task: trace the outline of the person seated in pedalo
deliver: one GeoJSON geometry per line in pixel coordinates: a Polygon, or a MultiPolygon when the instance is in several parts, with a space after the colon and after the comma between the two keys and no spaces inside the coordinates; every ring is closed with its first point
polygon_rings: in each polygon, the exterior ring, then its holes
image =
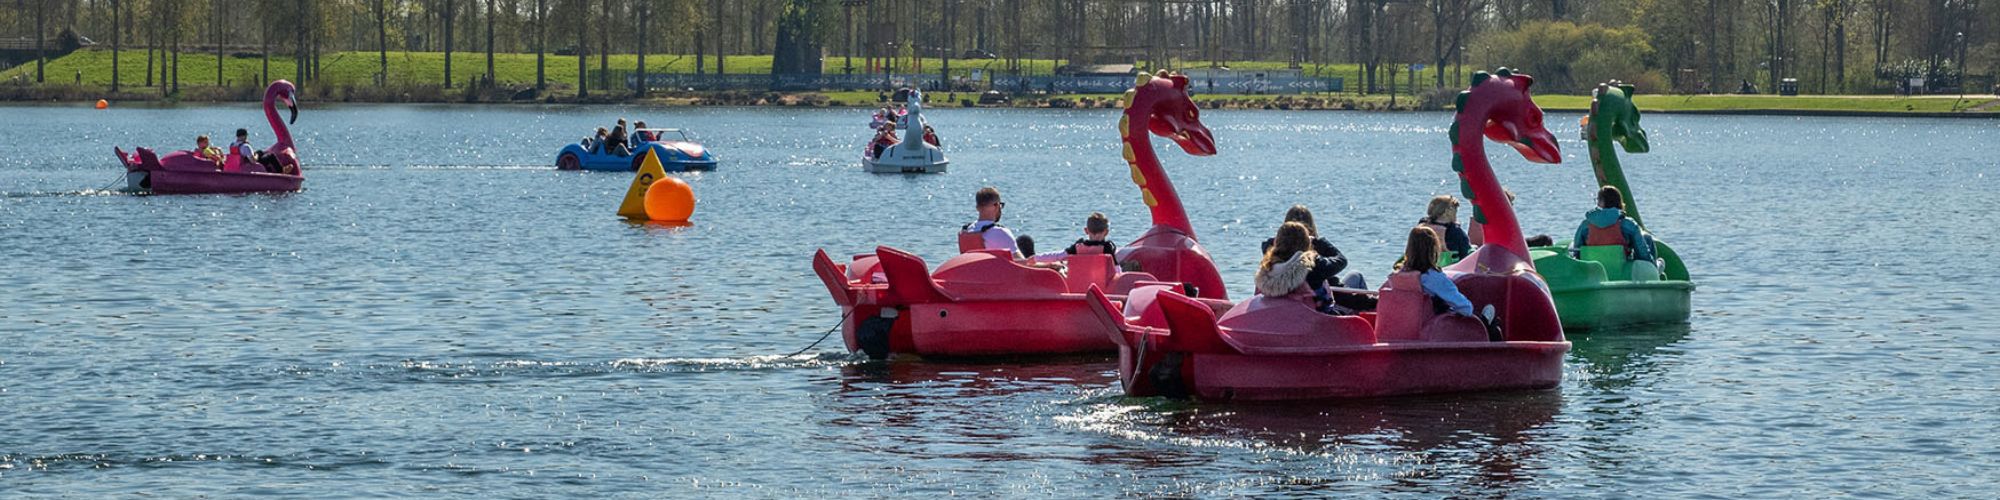
{"type": "Polygon", "coordinates": [[[1652,263],[1655,259],[1654,250],[1650,240],[1637,223],[1623,213],[1623,194],[1614,186],[1603,186],[1599,189],[1597,208],[1587,213],[1568,249],[1573,257],[1579,255],[1581,246],[1623,246],[1627,260],[1652,263]]]}
{"type": "Polygon", "coordinates": [[[1446,313],[1457,314],[1478,319],[1486,329],[1490,340],[1499,341],[1504,339],[1497,324],[1493,320],[1493,306],[1489,305],[1479,314],[1475,314],[1473,305],[1467,297],[1463,295],[1456,285],[1436,264],[1443,244],[1435,230],[1425,226],[1419,226],[1411,229],[1403,259],[1403,264],[1399,273],[1416,273],[1423,292],[1433,300],[1434,313],[1446,313]]]}
{"type": "Polygon", "coordinates": [[[959,249],[961,253],[983,250],[1005,250],[1016,261],[1032,267],[1042,267],[1060,270],[1064,267],[1062,262],[1037,262],[1030,258],[1033,254],[1023,255],[1019,243],[1024,241],[1032,245],[1032,239],[1017,240],[1011,230],[998,224],[1004,214],[1004,203],[997,188],[988,186],[980,189],[975,193],[975,203],[978,219],[963,226],[958,234],[959,249]]]}
{"type": "MultiPolygon", "coordinates": [[[[1331,314],[1351,314],[1375,309],[1376,302],[1371,295],[1352,293],[1331,293],[1328,285],[1358,290],[1367,288],[1365,278],[1358,272],[1344,272],[1348,264],[1348,260],[1341,251],[1320,234],[1310,209],[1301,204],[1295,204],[1285,212],[1284,222],[1297,222],[1307,229],[1312,249],[1317,256],[1313,270],[1307,279],[1320,308],[1331,314]]],[[[1274,244],[1275,238],[1264,240],[1261,250],[1267,253],[1274,244]]]]}

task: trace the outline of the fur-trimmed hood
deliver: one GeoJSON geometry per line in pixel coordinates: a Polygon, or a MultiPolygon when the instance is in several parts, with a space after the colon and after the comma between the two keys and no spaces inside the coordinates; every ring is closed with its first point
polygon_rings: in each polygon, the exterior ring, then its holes
{"type": "Polygon", "coordinates": [[[1257,294],[1274,297],[1291,294],[1304,285],[1317,260],[1317,254],[1310,250],[1297,252],[1291,259],[1275,264],[1268,271],[1261,269],[1255,276],[1257,294]]]}

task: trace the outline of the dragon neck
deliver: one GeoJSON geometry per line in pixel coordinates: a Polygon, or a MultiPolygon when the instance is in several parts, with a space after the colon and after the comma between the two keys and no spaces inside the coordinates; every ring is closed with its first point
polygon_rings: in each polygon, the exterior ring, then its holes
{"type": "Polygon", "coordinates": [[[1633,194],[1623,173],[1619,158],[1610,138],[1610,120],[1599,121],[1596,116],[1592,119],[1593,135],[1587,143],[1594,172],[1599,186],[1613,186],[1619,190],[1623,199],[1625,215],[1637,222],[1641,220],[1633,198],[1633,194]]]}
{"type": "Polygon", "coordinates": [[[1133,127],[1132,123],[1136,120],[1143,124],[1147,117],[1145,107],[1134,105],[1127,109],[1118,126],[1124,143],[1123,158],[1128,162],[1134,184],[1140,188],[1145,204],[1149,207],[1154,225],[1169,227],[1184,233],[1191,239],[1195,239],[1195,233],[1173,186],[1164,171],[1153,149],[1145,126],[1133,127]]]}
{"type": "Polygon", "coordinates": [[[1481,130],[1485,119],[1462,113],[1450,129],[1453,145],[1453,169],[1460,175],[1462,194],[1474,207],[1473,218],[1481,223],[1485,244],[1505,249],[1513,253],[1523,261],[1529,261],[1529,253],[1517,219],[1511,206],[1506,200],[1504,192],[1486,158],[1481,130]]]}

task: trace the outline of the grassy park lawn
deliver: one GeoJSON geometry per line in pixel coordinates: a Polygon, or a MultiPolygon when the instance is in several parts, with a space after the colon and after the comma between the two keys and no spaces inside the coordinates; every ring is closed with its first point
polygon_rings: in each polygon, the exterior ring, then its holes
{"type": "MultiPolygon", "coordinates": [[[[1634,100],[1642,111],[1780,110],[1856,111],[1873,112],[1951,112],[1965,110],[1994,100],[1992,96],[1971,97],[1961,100],[1956,96],[1786,96],[1764,95],[1653,95],[1639,94],[1634,100]]],[[[1553,95],[1536,95],[1536,102],[1546,110],[1588,110],[1590,102],[1589,96],[1553,95]]]]}
{"type": "MultiPolygon", "coordinates": [[[[83,85],[108,85],[112,77],[112,51],[103,49],[86,49],[49,61],[44,70],[45,80],[52,83],[75,83],[80,71],[83,85]]],[[[321,81],[335,85],[370,85],[381,68],[381,58],[378,52],[338,52],[322,55],[321,81]]],[[[404,83],[437,83],[442,81],[445,56],[440,52],[394,52],[387,52],[389,81],[404,83]]],[[[497,53],[494,58],[495,79],[502,84],[527,84],[536,81],[536,55],[520,53],[497,53]]],[[[180,80],[183,85],[215,85],[217,57],[212,53],[180,53],[180,80]]],[[[222,79],[230,85],[260,79],[264,62],[256,57],[234,57],[226,53],[222,58],[222,79]]],[[[145,51],[127,50],[118,53],[120,80],[125,85],[142,85],[146,82],[147,60],[145,51]]],[[[453,52],[453,80],[462,83],[485,75],[486,54],[479,52],[453,52]]],[[[558,84],[572,84],[578,80],[577,57],[548,54],[544,65],[547,81],[558,84]]],[[[695,56],[684,54],[648,54],[647,70],[666,73],[695,73],[695,56]]],[[[770,74],[772,56],[729,56],[723,65],[729,74],[770,74]]],[[[952,60],[952,73],[964,75],[975,69],[1005,67],[1002,60],[952,60]]],[[[269,61],[271,78],[288,78],[297,74],[293,58],[273,55],[269,61]]],[[[35,70],[31,63],[0,71],[0,81],[32,80],[35,70]]],[[[613,54],[607,62],[612,70],[630,70],[636,67],[637,55],[613,54]]],[[[1024,69],[1034,74],[1049,74],[1053,68],[1053,60],[1023,60],[1024,69]]],[[[846,60],[837,57],[823,61],[826,73],[842,74],[846,60]]],[[[942,63],[938,58],[921,61],[925,72],[937,71],[942,63]]],[[[595,72],[603,61],[598,56],[587,56],[584,66],[595,72]]],[[[865,71],[863,59],[855,59],[856,71],[865,71]]],[[[705,62],[712,72],[715,59],[709,57],[705,62]]],[[[155,72],[167,63],[156,61],[155,72]]]]}
{"type": "MultiPolygon", "coordinates": [[[[1954,112],[1994,103],[1994,96],[1917,96],[1654,95],[1641,93],[1635,100],[1644,111],[1795,110],[1880,112],[1954,112]]],[[[49,61],[44,72],[49,83],[75,83],[79,77],[84,85],[99,86],[111,83],[112,51],[100,48],[83,50],[49,61]]],[[[382,62],[377,52],[339,52],[323,55],[321,85],[358,87],[374,85],[382,62]]],[[[389,84],[423,84],[441,83],[445,58],[441,52],[387,52],[389,84]]],[[[532,84],[537,79],[535,54],[495,53],[494,68],[497,81],[504,85],[532,84]]],[[[214,86],[217,82],[217,57],[213,54],[182,53],[179,60],[182,86],[214,86]]],[[[237,57],[226,54],[221,59],[221,80],[231,86],[260,85],[264,62],[256,57],[237,57]]],[[[578,78],[577,57],[548,54],[544,66],[546,78],[561,94],[570,93],[578,78]]],[[[119,53],[120,78],[126,87],[140,86],[146,82],[147,56],[143,50],[126,50],[119,53]]],[[[487,56],[478,52],[453,53],[453,80],[462,84],[484,76],[487,56]]],[[[669,73],[694,73],[695,57],[683,54],[647,55],[648,70],[669,73]]],[[[729,56],[724,64],[729,74],[769,74],[772,56],[729,56]]],[[[1306,65],[1301,71],[1308,75],[1346,78],[1350,90],[1358,85],[1359,67],[1353,64],[1306,65]]],[[[1537,95],[1542,108],[1552,110],[1583,110],[1589,107],[1589,97],[1577,95],[1537,95]]],[[[1005,60],[952,60],[952,73],[965,76],[975,69],[1000,69],[1006,66],[1005,60]]],[[[1219,64],[1237,72],[1283,70],[1289,65],[1283,62],[1234,61],[1219,64]]],[[[292,58],[273,55],[268,64],[271,78],[287,78],[297,74],[292,58]]],[[[825,92],[829,99],[851,105],[877,101],[877,92],[825,92]]],[[[0,71],[0,82],[32,81],[35,66],[28,64],[0,71]]],[[[1197,94],[1196,100],[1254,101],[1276,97],[1269,95],[1197,94]]],[[[1030,74],[1050,74],[1058,60],[1021,60],[1022,68],[1030,74]]],[[[637,55],[610,55],[609,67],[619,71],[636,67],[637,55]]],[[[843,74],[848,59],[829,57],[823,62],[827,74],[843,74]]],[[[1337,96],[1353,102],[1388,102],[1385,94],[1362,96],[1343,93],[1337,96]]],[[[1408,76],[1396,78],[1402,106],[1409,106],[1408,76]]],[[[940,59],[923,59],[920,66],[926,72],[941,70],[940,59]]],[[[1425,71],[1416,79],[1418,88],[1427,88],[1435,77],[1425,71]]],[[[1070,98],[1117,99],[1117,94],[1060,96],[1070,98]]],[[[584,65],[593,71],[604,61],[589,55],[584,65]]],[[[913,72],[916,66],[904,58],[897,73],[913,72]]],[[[1211,67],[1208,62],[1193,61],[1180,63],[1193,68],[1211,67]]],[[[864,59],[855,59],[856,71],[866,71],[864,59]]],[[[2000,104],[1981,110],[1990,113],[2000,112],[2000,104]]],[[[166,63],[155,61],[155,74],[166,63]]],[[[971,95],[959,95],[959,99],[976,99],[971,95]]]]}

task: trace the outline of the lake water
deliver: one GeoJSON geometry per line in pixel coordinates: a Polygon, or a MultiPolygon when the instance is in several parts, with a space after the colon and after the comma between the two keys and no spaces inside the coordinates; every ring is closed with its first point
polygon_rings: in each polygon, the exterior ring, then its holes
{"type": "MultiPolygon", "coordinates": [[[[842,255],[893,244],[937,261],[948,256],[978,186],[997,185],[1008,198],[1007,224],[1050,243],[1074,238],[1089,211],[1107,212],[1119,241],[1138,235],[1148,218],[1117,150],[1116,111],[940,110],[930,114],[954,162],[949,175],[869,176],[857,167],[866,110],[586,107],[306,106],[296,124],[308,190],[280,196],[129,196],[92,191],[122,182],[112,146],[188,147],[194,135],[249,127],[260,145],[272,137],[254,107],[0,107],[0,425],[0,494],[364,497],[425,495],[798,497],[967,494],[1009,496],[1356,494],[1433,498],[1443,496],[1988,497],[2000,482],[2000,337],[1994,326],[1994,201],[2000,190],[2000,121],[1648,115],[1653,152],[1624,158],[1648,225],[1684,255],[1699,284],[1690,325],[1575,335],[1563,385],[1555,391],[1266,406],[1212,405],[1122,397],[1107,358],[971,364],[855,362],[835,338],[790,358],[835,325],[840,313],[808,267],[814,248],[842,255]],[[686,175],[702,202],[690,228],[632,225],[612,216],[629,175],[552,171],[557,148],[621,116],[692,129],[723,159],[719,171],[686,175]]],[[[1162,148],[1162,157],[1236,298],[1249,294],[1256,249],[1291,203],[1311,205],[1323,233],[1378,280],[1431,194],[1454,193],[1443,113],[1208,111],[1221,154],[1203,159],[1162,148]]],[[[1592,177],[1573,113],[1550,115],[1566,163],[1532,166],[1506,150],[1492,156],[1530,231],[1566,235],[1593,200],[1592,177]]]]}

